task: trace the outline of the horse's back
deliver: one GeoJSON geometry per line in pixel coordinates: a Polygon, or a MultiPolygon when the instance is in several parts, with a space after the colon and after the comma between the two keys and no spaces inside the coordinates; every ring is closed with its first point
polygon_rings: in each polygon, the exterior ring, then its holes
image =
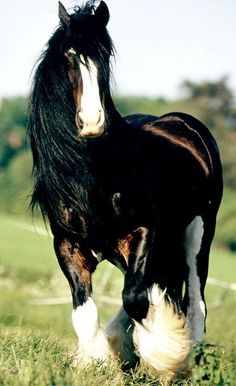
{"type": "MultiPolygon", "coordinates": [[[[217,158],[219,158],[219,152],[218,147],[214,138],[210,131],[201,121],[194,117],[186,113],[178,112],[171,112],[160,116],[157,116],[149,114],[134,114],[126,116],[125,119],[133,128],[139,129],[143,128],[144,130],[147,129],[147,124],[151,128],[152,126],[155,127],[159,126],[162,130],[163,133],[167,132],[171,135],[175,135],[175,137],[184,137],[183,126],[185,129],[185,136],[190,137],[188,130],[192,137],[192,141],[194,141],[194,137],[200,137],[207,147],[212,148],[215,153],[217,158]]],[[[155,133],[155,130],[152,132],[155,133]]]]}
{"type": "Polygon", "coordinates": [[[200,163],[202,159],[202,166],[208,169],[209,174],[221,185],[222,171],[219,150],[216,141],[208,128],[200,121],[194,117],[188,114],[179,112],[172,112],[160,116],[137,114],[126,116],[125,119],[136,131],[144,133],[143,138],[150,138],[150,142],[154,142],[153,138],[157,137],[157,142],[161,142],[163,146],[174,145],[174,144],[181,149],[187,149],[195,155],[196,158],[200,163]]]}

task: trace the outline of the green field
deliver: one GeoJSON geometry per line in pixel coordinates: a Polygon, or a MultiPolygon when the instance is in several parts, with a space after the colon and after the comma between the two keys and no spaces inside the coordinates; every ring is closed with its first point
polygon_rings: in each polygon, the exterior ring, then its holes
{"type": "MultiPolygon", "coordinates": [[[[68,285],[58,266],[53,252],[51,235],[41,229],[42,223],[39,228],[23,218],[0,217],[0,224],[0,339],[0,385],[69,385],[93,386],[102,384],[107,386],[140,385],[156,385],[161,384],[151,375],[147,375],[144,367],[129,374],[123,374],[116,363],[110,363],[105,367],[98,363],[79,371],[73,364],[73,357],[76,347],[76,337],[72,329],[70,295],[68,285]],[[57,298],[61,304],[42,304],[46,302],[51,303],[57,298]]],[[[206,293],[208,308],[207,333],[205,343],[196,348],[190,360],[193,370],[192,375],[176,384],[183,385],[236,385],[236,291],[227,288],[226,283],[236,283],[236,255],[222,250],[213,249],[211,259],[209,277],[220,281],[218,285],[208,283],[206,293]]],[[[118,307],[123,279],[119,271],[106,263],[102,263],[94,276],[94,294],[104,325],[113,316],[118,307]]]]}

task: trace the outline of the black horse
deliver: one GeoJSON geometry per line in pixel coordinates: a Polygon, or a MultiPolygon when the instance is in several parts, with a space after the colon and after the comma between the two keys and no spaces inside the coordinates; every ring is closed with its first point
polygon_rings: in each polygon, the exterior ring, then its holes
{"type": "Polygon", "coordinates": [[[170,113],[160,117],[138,114],[123,118],[115,108],[109,88],[110,70],[109,61],[114,52],[112,41],[106,28],[109,18],[108,8],[102,0],[97,8],[94,1],[90,1],[69,15],[60,2],[59,9],[60,25],[49,41],[36,70],[29,105],[29,132],[33,156],[35,185],[32,197],[32,206],[39,204],[44,216],[48,217],[54,238],[54,247],[60,265],[70,285],[73,302],[72,322],[79,339],[78,361],[84,363],[96,358],[106,360],[112,353],[129,366],[134,366],[141,358],[158,371],[175,372],[183,366],[193,342],[202,340],[205,329],[206,308],[204,298],[204,289],[207,277],[209,252],[215,229],[216,217],[222,194],[222,169],[217,145],[209,131],[201,122],[189,115],[181,113],[170,113]],[[99,262],[105,258],[124,272],[123,305],[105,331],[100,324],[96,306],[93,301],[91,276],[99,262]]]}

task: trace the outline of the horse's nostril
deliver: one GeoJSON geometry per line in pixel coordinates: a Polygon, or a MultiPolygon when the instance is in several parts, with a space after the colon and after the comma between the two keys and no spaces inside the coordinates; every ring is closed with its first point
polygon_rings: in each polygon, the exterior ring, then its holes
{"type": "Polygon", "coordinates": [[[76,120],[80,127],[81,126],[87,126],[91,125],[95,126],[103,123],[103,110],[101,109],[93,113],[87,113],[83,112],[83,110],[78,111],[76,115],[76,120]]]}

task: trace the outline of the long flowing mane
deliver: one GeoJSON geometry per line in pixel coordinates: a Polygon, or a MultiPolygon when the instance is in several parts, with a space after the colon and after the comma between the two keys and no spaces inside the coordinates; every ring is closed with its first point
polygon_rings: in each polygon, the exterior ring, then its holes
{"type": "Polygon", "coordinates": [[[71,18],[70,29],[61,24],[50,39],[40,58],[35,74],[29,102],[29,120],[28,129],[32,148],[33,158],[35,183],[31,203],[33,210],[38,203],[44,216],[49,216],[59,225],[63,227],[69,227],[64,221],[62,215],[62,209],[72,210],[76,217],[86,219],[89,215],[89,193],[93,185],[93,181],[90,170],[90,161],[87,141],[78,139],[75,121],[75,105],[73,97],[73,90],[68,78],[68,65],[64,54],[66,49],[74,47],[85,56],[91,56],[100,67],[99,72],[103,82],[109,82],[109,57],[113,51],[112,41],[106,29],[94,31],[93,23],[94,1],[90,1],[83,7],[77,7],[71,18]],[[92,30],[89,25],[93,26],[92,30]]]}

